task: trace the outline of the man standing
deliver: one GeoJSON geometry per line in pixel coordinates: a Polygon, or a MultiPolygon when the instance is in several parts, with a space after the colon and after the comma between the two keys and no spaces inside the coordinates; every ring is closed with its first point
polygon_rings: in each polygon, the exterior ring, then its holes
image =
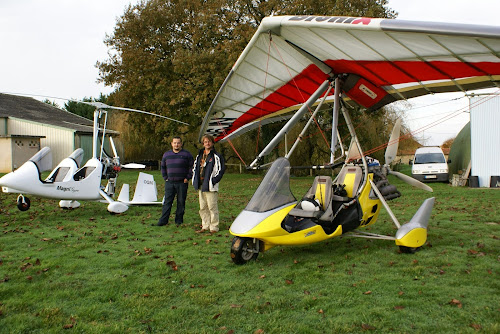
{"type": "Polygon", "coordinates": [[[182,148],[182,139],[177,136],[172,138],[172,150],[165,152],[162,158],[161,165],[161,170],[162,176],[165,181],[165,196],[162,210],[162,214],[157,224],[152,225],[160,226],[167,225],[169,218],[174,198],[177,194],[177,205],[175,217],[175,222],[177,226],[181,225],[183,222],[183,217],[185,210],[185,203],[187,195],[188,184],[188,180],[192,178],[193,157],[190,152],[187,151],[182,148]]]}
{"type": "Polygon", "coordinates": [[[225,170],[224,158],[214,150],[214,138],[209,135],[203,135],[202,140],[204,148],[200,150],[195,160],[193,171],[192,182],[194,187],[199,193],[200,214],[202,221],[202,227],[200,232],[209,231],[213,233],[218,232],[219,228],[218,195],[218,189],[220,180],[221,180],[225,170]]]}

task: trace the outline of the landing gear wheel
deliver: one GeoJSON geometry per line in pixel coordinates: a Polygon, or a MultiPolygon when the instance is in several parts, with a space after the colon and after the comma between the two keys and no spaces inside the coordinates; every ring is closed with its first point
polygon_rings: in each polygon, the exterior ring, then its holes
{"type": "Polygon", "coordinates": [[[244,264],[251,260],[255,260],[258,256],[259,250],[259,241],[255,239],[249,238],[234,237],[232,241],[231,247],[231,251],[230,255],[234,263],[239,265],[244,264]]]}
{"type": "Polygon", "coordinates": [[[30,207],[30,202],[29,198],[21,195],[19,195],[17,199],[17,206],[20,211],[27,211],[30,207]]]}
{"type": "Polygon", "coordinates": [[[399,246],[400,252],[406,254],[413,254],[420,249],[420,247],[414,248],[416,247],[413,247],[399,246]]]}

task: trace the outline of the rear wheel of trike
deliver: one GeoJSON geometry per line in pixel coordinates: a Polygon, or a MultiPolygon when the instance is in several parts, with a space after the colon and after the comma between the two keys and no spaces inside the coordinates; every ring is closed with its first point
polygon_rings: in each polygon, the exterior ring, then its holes
{"type": "Polygon", "coordinates": [[[419,247],[413,247],[399,246],[400,252],[400,253],[409,254],[413,254],[421,248],[419,247]]]}

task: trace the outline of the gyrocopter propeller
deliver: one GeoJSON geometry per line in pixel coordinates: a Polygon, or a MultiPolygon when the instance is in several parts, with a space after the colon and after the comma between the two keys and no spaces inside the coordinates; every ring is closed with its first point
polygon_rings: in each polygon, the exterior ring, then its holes
{"type": "Polygon", "coordinates": [[[396,122],[394,126],[386,149],[385,156],[385,163],[383,167],[385,173],[390,174],[395,176],[401,180],[413,186],[426,191],[433,192],[433,189],[427,185],[405,174],[395,171],[391,170],[390,165],[394,160],[397,154],[399,142],[401,123],[400,117],[396,122]]]}

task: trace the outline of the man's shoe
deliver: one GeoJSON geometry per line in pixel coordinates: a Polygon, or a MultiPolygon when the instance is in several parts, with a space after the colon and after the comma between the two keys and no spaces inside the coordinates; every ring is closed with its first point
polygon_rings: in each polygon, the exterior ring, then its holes
{"type": "Polygon", "coordinates": [[[208,231],[208,229],[203,228],[201,229],[196,231],[196,233],[203,233],[208,231]]]}

